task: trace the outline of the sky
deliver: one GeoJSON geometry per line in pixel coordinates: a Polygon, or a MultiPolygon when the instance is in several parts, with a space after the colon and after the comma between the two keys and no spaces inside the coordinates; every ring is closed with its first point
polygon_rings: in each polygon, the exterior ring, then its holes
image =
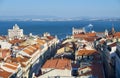
{"type": "Polygon", "coordinates": [[[85,17],[83,16],[88,17],[120,17],[120,0],[0,0],[0,16],[28,16],[26,15],[31,16],[49,16],[66,17],[85,17]]]}

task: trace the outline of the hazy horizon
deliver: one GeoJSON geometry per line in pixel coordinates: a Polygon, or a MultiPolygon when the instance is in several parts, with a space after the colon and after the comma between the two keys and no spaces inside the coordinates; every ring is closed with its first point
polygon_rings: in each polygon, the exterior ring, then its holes
{"type": "Polygon", "coordinates": [[[120,1],[118,0],[98,0],[100,1],[96,0],[0,0],[0,16],[6,17],[13,16],[11,17],[26,16],[34,16],[38,17],[36,16],[47,17],[45,16],[50,17],[48,16],[53,17],[70,18],[73,17],[120,17],[120,1]]]}

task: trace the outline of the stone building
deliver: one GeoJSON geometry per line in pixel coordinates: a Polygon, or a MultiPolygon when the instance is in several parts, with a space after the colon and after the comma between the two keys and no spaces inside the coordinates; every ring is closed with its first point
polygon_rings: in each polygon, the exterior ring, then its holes
{"type": "Polygon", "coordinates": [[[19,39],[23,37],[24,36],[23,33],[23,29],[20,29],[18,25],[16,23],[13,27],[13,29],[8,29],[8,35],[9,39],[19,38],[17,39],[19,39]]]}

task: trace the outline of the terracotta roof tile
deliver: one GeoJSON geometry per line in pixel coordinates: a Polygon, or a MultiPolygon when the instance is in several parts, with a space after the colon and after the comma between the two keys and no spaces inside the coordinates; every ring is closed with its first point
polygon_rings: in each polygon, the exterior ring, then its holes
{"type": "Polygon", "coordinates": [[[18,46],[17,45],[18,49],[22,49],[28,46],[18,46]]]}
{"type": "Polygon", "coordinates": [[[86,33],[87,36],[91,37],[95,37],[96,35],[96,33],[86,33]]]}
{"type": "Polygon", "coordinates": [[[37,42],[40,44],[45,44],[45,41],[40,39],[37,39],[37,42]]]}
{"type": "Polygon", "coordinates": [[[89,42],[93,42],[96,38],[97,37],[87,37],[83,38],[83,39],[89,42]]]}
{"type": "Polygon", "coordinates": [[[31,46],[30,46],[26,48],[32,51],[36,50],[36,48],[34,48],[31,46]]]}
{"type": "Polygon", "coordinates": [[[13,74],[11,73],[6,71],[1,68],[0,69],[0,77],[7,78],[8,78],[13,74]]]}
{"type": "Polygon", "coordinates": [[[58,59],[49,59],[51,60],[47,60],[45,64],[44,64],[42,68],[55,68],[58,62],[58,59]]]}
{"type": "Polygon", "coordinates": [[[83,34],[85,33],[79,33],[81,34],[76,34],[72,35],[76,38],[80,38],[89,37],[96,37],[96,33],[89,33],[83,34]]]}
{"type": "Polygon", "coordinates": [[[24,49],[23,51],[30,55],[34,54],[33,53],[33,52],[27,49],[24,49]]]}
{"type": "Polygon", "coordinates": [[[6,64],[2,66],[6,67],[12,69],[12,70],[16,70],[17,68],[18,67],[14,67],[6,64]]]}
{"type": "Polygon", "coordinates": [[[14,63],[14,62],[16,63],[20,63],[22,67],[23,67],[27,66],[23,63],[26,62],[30,59],[30,57],[20,56],[19,56],[15,58],[9,57],[7,58],[5,62],[10,63],[14,63]]]}
{"type": "Polygon", "coordinates": [[[25,41],[26,40],[15,39],[8,42],[12,43],[10,44],[21,43],[25,41]]]}
{"type": "Polygon", "coordinates": [[[48,60],[47,61],[43,66],[42,68],[49,68],[62,69],[71,69],[71,61],[68,59],[64,59],[57,58],[48,60]]]}
{"type": "Polygon", "coordinates": [[[48,36],[46,37],[50,40],[54,39],[54,37],[52,36],[48,36]]]}
{"type": "Polygon", "coordinates": [[[84,50],[79,50],[76,54],[77,56],[88,55],[92,55],[98,53],[96,50],[90,50],[82,49],[84,50]]]}
{"type": "Polygon", "coordinates": [[[76,38],[79,38],[88,37],[84,34],[74,34],[73,36],[76,38]]]}
{"type": "Polygon", "coordinates": [[[112,36],[116,37],[120,37],[120,32],[117,32],[112,36]]]}
{"type": "Polygon", "coordinates": [[[67,59],[59,59],[58,63],[56,67],[58,69],[71,69],[71,61],[67,59]]]}
{"type": "Polygon", "coordinates": [[[10,56],[10,50],[8,49],[0,49],[0,51],[2,54],[2,58],[5,58],[6,56],[10,56]]]}

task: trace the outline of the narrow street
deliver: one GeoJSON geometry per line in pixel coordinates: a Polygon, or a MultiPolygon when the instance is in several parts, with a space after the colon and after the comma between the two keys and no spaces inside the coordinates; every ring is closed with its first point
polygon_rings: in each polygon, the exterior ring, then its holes
{"type": "Polygon", "coordinates": [[[36,75],[40,74],[40,71],[42,66],[45,62],[46,60],[52,57],[55,53],[57,49],[56,48],[54,44],[53,46],[50,46],[52,47],[48,49],[44,54],[44,59],[41,55],[39,58],[36,64],[31,67],[30,69],[31,69],[29,73],[29,78],[32,78],[33,73],[37,74],[36,75]],[[53,55],[46,56],[47,53],[51,53],[51,51],[53,55]]]}

